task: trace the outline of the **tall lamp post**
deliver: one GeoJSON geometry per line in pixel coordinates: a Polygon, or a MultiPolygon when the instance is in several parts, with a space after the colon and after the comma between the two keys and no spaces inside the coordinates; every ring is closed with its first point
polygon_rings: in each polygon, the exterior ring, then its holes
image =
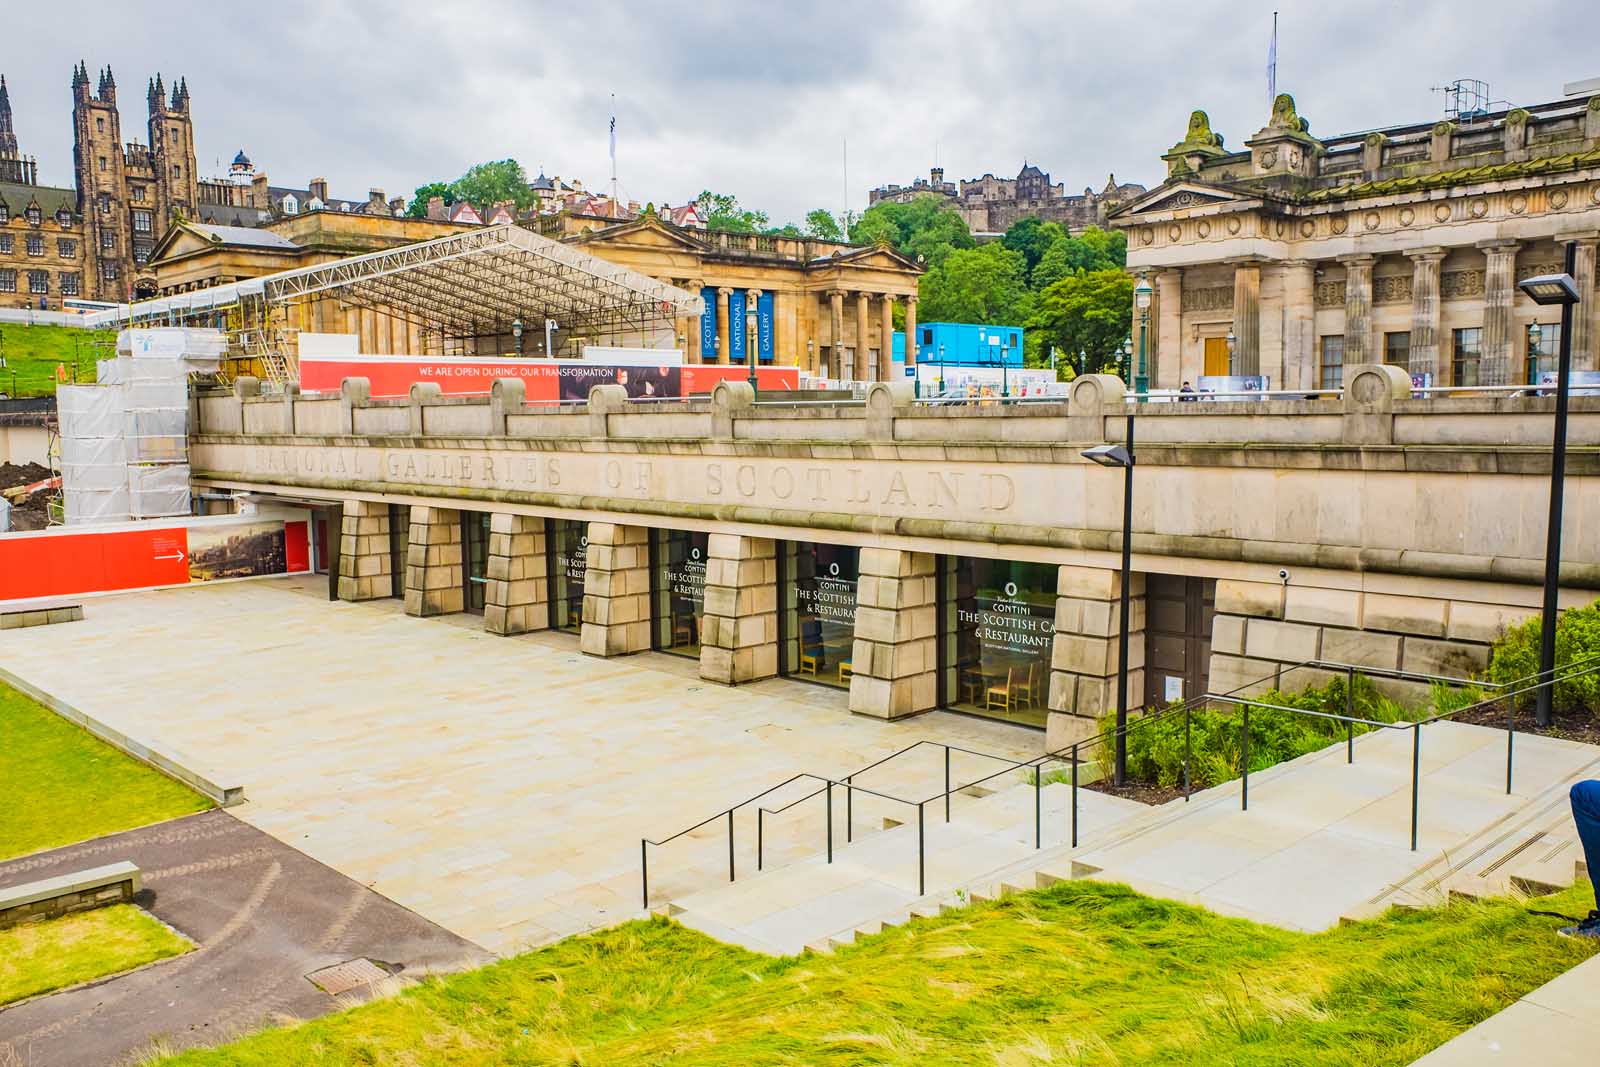
{"type": "Polygon", "coordinates": [[[747,367],[747,380],[754,393],[758,388],[756,368],[757,356],[759,349],[759,339],[757,333],[757,315],[754,301],[748,301],[745,338],[745,359],[747,367]]]}
{"type": "Polygon", "coordinates": [[[524,326],[520,318],[516,318],[511,325],[511,329],[514,340],[514,346],[515,354],[520,357],[523,353],[523,342],[524,326]]]}
{"type": "Polygon", "coordinates": [[[1082,456],[1099,465],[1107,467],[1121,467],[1124,471],[1122,536],[1121,542],[1120,619],[1118,641],[1118,663],[1114,784],[1119,787],[1125,784],[1127,761],[1126,731],[1128,708],[1128,686],[1129,660],[1132,496],[1134,462],[1134,417],[1131,407],[1126,417],[1125,443],[1100,445],[1082,452],[1082,456]]]}
{"type": "Polygon", "coordinates": [[[546,318],[545,322],[546,348],[546,357],[555,358],[555,353],[553,345],[553,333],[558,327],[557,322],[551,318],[546,318]]]}
{"type": "Polygon", "coordinates": [[[1147,337],[1149,325],[1149,311],[1154,293],[1153,287],[1148,282],[1147,275],[1142,273],[1134,291],[1134,301],[1140,315],[1139,356],[1137,373],[1134,379],[1134,391],[1142,397],[1148,393],[1149,385],[1147,370],[1147,337]]]}
{"type": "Polygon", "coordinates": [[[1562,306],[1557,377],[1556,404],[1551,463],[1551,477],[1539,668],[1539,677],[1543,685],[1537,691],[1536,724],[1547,727],[1551,722],[1553,686],[1550,681],[1554,667],[1558,599],[1566,444],[1571,362],[1571,331],[1573,307],[1581,299],[1574,280],[1576,244],[1566,244],[1564,273],[1531,277],[1519,283],[1519,287],[1537,304],[1562,306]]]}

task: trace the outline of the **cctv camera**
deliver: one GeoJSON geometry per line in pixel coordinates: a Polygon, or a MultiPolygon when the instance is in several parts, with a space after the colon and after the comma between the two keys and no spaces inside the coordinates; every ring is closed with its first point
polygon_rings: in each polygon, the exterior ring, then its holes
{"type": "Polygon", "coordinates": [[[1280,569],[1278,572],[1278,576],[1281,581],[1286,584],[1288,583],[1290,576],[1289,572],[1285,569],[1280,569]]]}

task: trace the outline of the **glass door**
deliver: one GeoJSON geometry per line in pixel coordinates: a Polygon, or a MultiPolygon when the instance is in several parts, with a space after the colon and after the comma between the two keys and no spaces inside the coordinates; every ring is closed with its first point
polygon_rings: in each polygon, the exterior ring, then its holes
{"type": "Polygon", "coordinates": [[[550,594],[550,628],[577,634],[581,629],[583,610],[584,583],[586,572],[587,524],[581,521],[558,519],[546,519],[547,560],[550,594]]]}
{"type": "Polygon", "coordinates": [[[463,606],[467,612],[482,614],[486,604],[486,570],[490,517],[490,513],[462,511],[461,516],[461,531],[463,562],[463,606]]]}
{"type": "Polygon", "coordinates": [[[699,658],[701,623],[704,607],[704,591],[709,535],[703,532],[651,529],[650,534],[651,599],[652,609],[652,647],[660,651],[692,658],[699,658]]]}

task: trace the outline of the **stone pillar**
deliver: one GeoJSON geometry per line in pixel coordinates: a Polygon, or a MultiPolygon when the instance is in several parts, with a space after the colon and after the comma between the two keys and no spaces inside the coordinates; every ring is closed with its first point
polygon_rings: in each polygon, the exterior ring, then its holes
{"type": "Polygon", "coordinates": [[[718,342],[716,358],[718,365],[727,365],[730,359],[729,299],[734,291],[727,287],[720,287],[717,291],[717,320],[716,325],[718,342]]]}
{"type": "Polygon", "coordinates": [[[1162,270],[1156,277],[1156,312],[1158,320],[1155,338],[1155,358],[1153,364],[1160,372],[1154,380],[1160,388],[1179,388],[1185,379],[1194,384],[1195,373],[1184,364],[1182,350],[1182,269],[1162,270]]]}
{"type": "Polygon", "coordinates": [[[1595,370],[1600,363],[1597,359],[1596,331],[1600,308],[1596,307],[1596,275],[1597,241],[1594,237],[1574,240],[1576,247],[1574,277],[1581,300],[1573,309],[1573,322],[1571,344],[1572,370],[1595,370]]]}
{"type": "Polygon", "coordinates": [[[1275,387],[1288,389],[1311,388],[1315,383],[1316,366],[1314,315],[1315,264],[1308,260],[1291,260],[1284,263],[1283,274],[1284,334],[1283,341],[1283,382],[1275,387]]]}
{"type": "Polygon", "coordinates": [[[893,320],[894,298],[891,294],[883,294],[880,298],[880,344],[876,378],[880,381],[888,382],[895,381],[892,354],[892,344],[894,331],[893,320]]]}
{"type": "Polygon", "coordinates": [[[649,597],[648,528],[614,523],[590,522],[587,529],[586,565],[580,647],[585,654],[606,657],[648,650],[650,646],[650,608],[649,597]]]}
{"type": "Polygon", "coordinates": [[[849,705],[852,712],[887,719],[899,718],[935,708],[937,701],[936,600],[935,555],[894,549],[861,549],[849,705]]]}
{"type": "Polygon", "coordinates": [[[772,539],[713,533],[708,539],[701,646],[700,677],[729,685],[775,676],[778,664],[777,624],[776,545],[772,539]]]}
{"type": "Polygon", "coordinates": [[[1339,257],[1346,268],[1346,296],[1343,361],[1345,367],[1381,362],[1381,356],[1374,354],[1372,306],[1372,271],[1375,257],[1368,255],[1339,257]]]}
{"type": "Polygon", "coordinates": [[[832,356],[829,376],[835,379],[847,379],[844,334],[844,292],[840,290],[829,291],[831,326],[831,338],[832,356]]]}
{"type": "Polygon", "coordinates": [[[362,601],[389,597],[392,591],[390,530],[388,504],[351,500],[344,502],[342,511],[338,590],[339,599],[347,601],[362,601]]]}
{"type": "Polygon", "coordinates": [[[548,583],[544,519],[540,517],[494,512],[491,516],[486,567],[485,630],[493,634],[510,635],[545,629],[549,626],[548,583]]]}
{"type": "Polygon", "coordinates": [[[458,613],[464,610],[463,576],[463,553],[460,511],[453,509],[415,505],[411,507],[404,606],[406,615],[429,616],[458,613]]]}
{"type": "Polygon", "coordinates": [[[1235,264],[1233,312],[1233,331],[1235,335],[1234,358],[1232,372],[1238,375],[1256,375],[1260,373],[1260,265],[1254,261],[1235,264]]]}
{"type": "MultiPolygon", "coordinates": [[[[1058,592],[1047,722],[1047,748],[1055,750],[1098,732],[1097,718],[1115,710],[1119,655],[1121,571],[1063,564],[1058,570],[1058,592]]],[[[1130,710],[1142,706],[1144,691],[1144,574],[1131,574],[1128,702],[1130,710]]]]}
{"type": "Polygon", "coordinates": [[[1514,269],[1518,243],[1514,241],[1494,241],[1479,244],[1486,254],[1485,291],[1483,334],[1478,385],[1504,385],[1510,381],[1513,325],[1512,311],[1515,294],[1514,269]]]}
{"type": "MultiPolygon", "coordinates": [[[[918,296],[910,295],[906,297],[905,326],[905,365],[908,371],[914,371],[917,361],[917,308],[918,296]]],[[[1592,267],[1594,260],[1593,247],[1591,242],[1590,262],[1592,267]]]]}
{"type": "Polygon", "coordinates": [[[864,381],[876,381],[875,367],[871,359],[870,336],[869,328],[870,324],[869,308],[870,294],[860,291],[857,295],[856,321],[857,329],[857,340],[855,362],[855,373],[864,381]]]}
{"type": "Polygon", "coordinates": [[[1413,263],[1412,308],[1409,344],[1409,373],[1419,381],[1423,375],[1432,376],[1434,384],[1442,384],[1438,366],[1440,335],[1440,282],[1441,264],[1446,252],[1436,247],[1417,250],[1408,254],[1413,263]]]}

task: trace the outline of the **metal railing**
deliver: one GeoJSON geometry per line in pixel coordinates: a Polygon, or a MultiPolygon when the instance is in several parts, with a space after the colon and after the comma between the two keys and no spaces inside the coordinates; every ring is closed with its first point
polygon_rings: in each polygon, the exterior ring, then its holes
{"type": "Polygon", "coordinates": [[[1120,732],[1124,738],[1183,716],[1184,753],[1181,765],[1181,796],[1186,803],[1193,797],[1193,716],[1222,705],[1240,708],[1240,810],[1249,811],[1251,709],[1345,723],[1346,764],[1353,764],[1355,733],[1376,730],[1412,730],[1412,763],[1410,848],[1417,851],[1420,823],[1421,727],[1506,702],[1506,794],[1512,793],[1516,698],[1562,682],[1600,672],[1599,655],[1504,683],[1316,659],[1295,663],[1221,693],[1210,692],[1160,708],[1042,755],[1019,760],[933,740],[920,740],[838,778],[803,771],[661,840],[641,839],[642,900],[649,908],[649,852],[721,820],[727,822],[728,881],[737,880],[735,813],[754,804],[756,815],[756,868],[765,870],[767,821],[821,796],[824,801],[824,857],[831,865],[835,850],[834,791],[844,791],[846,844],[854,841],[854,804],[856,792],[917,810],[917,894],[926,892],[926,813],[928,806],[943,801],[945,823],[952,822],[951,798],[1018,771],[1030,776],[1033,793],[1034,849],[1044,847],[1043,790],[1047,767],[1064,764],[1068,772],[1068,847],[1079,848],[1081,768],[1091,762],[1085,755],[1112,744],[1120,732]],[[1355,714],[1355,685],[1357,676],[1492,691],[1485,699],[1412,721],[1380,721],[1355,714]],[[943,789],[925,796],[907,797],[861,785],[858,778],[928,747],[943,752],[943,789]],[[1341,713],[1270,703],[1245,694],[1265,686],[1281,689],[1284,677],[1300,670],[1344,676],[1345,711],[1341,713]],[[953,781],[951,760],[954,752],[1001,764],[997,770],[959,782],[953,781]],[[761,803],[779,791],[801,781],[820,783],[818,787],[774,809],[761,803]]]}

